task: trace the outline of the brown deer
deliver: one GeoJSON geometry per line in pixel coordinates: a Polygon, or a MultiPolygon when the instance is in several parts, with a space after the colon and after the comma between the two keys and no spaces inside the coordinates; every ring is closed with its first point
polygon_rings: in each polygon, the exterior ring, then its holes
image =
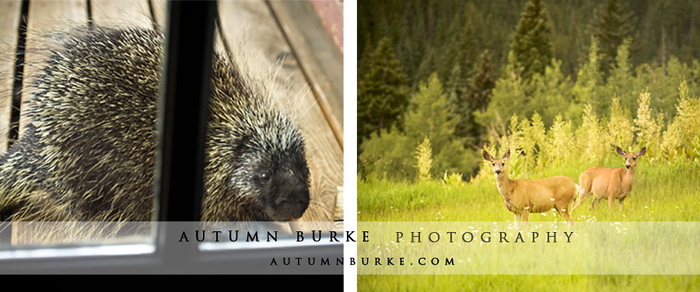
{"type": "Polygon", "coordinates": [[[572,213],[591,193],[595,197],[589,210],[593,210],[600,200],[607,198],[610,210],[614,210],[613,203],[616,198],[620,203],[620,213],[623,209],[623,201],[631,192],[636,175],[637,158],[643,156],[646,152],[646,147],[642,148],[638,153],[627,153],[619,147],[615,145],[617,153],[621,156],[625,157],[625,168],[607,168],[594,166],[587,169],[581,174],[579,183],[580,187],[578,198],[572,209],[572,213]]]}
{"type": "Polygon", "coordinates": [[[562,175],[547,178],[528,180],[523,179],[511,180],[508,178],[505,164],[510,155],[510,150],[507,150],[503,157],[499,159],[493,159],[488,152],[484,150],[482,154],[484,159],[492,163],[498,189],[503,197],[506,206],[508,210],[514,213],[515,221],[519,221],[527,222],[530,212],[538,213],[545,212],[555,208],[560,215],[570,224],[573,222],[568,210],[570,204],[574,198],[577,190],[577,186],[571,178],[562,175]]]}

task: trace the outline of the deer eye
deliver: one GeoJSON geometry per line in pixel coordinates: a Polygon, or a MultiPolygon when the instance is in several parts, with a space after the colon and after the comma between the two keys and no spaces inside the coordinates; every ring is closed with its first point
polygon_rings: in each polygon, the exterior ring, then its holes
{"type": "Polygon", "coordinates": [[[636,160],[638,158],[634,157],[633,156],[633,160],[636,160]]]}
{"type": "Polygon", "coordinates": [[[492,166],[495,166],[495,163],[492,163],[492,166]]]}

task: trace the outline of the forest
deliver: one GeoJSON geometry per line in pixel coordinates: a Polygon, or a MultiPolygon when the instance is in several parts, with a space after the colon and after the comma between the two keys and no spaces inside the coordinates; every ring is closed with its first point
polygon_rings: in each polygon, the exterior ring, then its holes
{"type": "Polygon", "coordinates": [[[500,154],[507,148],[513,151],[512,177],[534,176],[563,165],[577,170],[588,164],[616,164],[615,145],[631,152],[648,147],[646,162],[652,165],[685,164],[697,170],[700,153],[700,94],[699,31],[700,1],[641,1],[608,0],[548,1],[535,0],[451,1],[410,0],[372,1],[360,0],[358,4],[358,178],[396,181],[415,181],[426,179],[471,181],[480,177],[481,149],[500,154]]]}

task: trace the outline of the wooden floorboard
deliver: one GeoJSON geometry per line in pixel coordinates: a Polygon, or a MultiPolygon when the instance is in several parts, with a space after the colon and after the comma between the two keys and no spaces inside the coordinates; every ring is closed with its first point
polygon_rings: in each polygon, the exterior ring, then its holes
{"type": "Polygon", "coordinates": [[[95,25],[114,27],[128,27],[153,28],[153,20],[151,14],[149,0],[90,0],[92,20],[95,25]]]}
{"type": "Polygon", "coordinates": [[[165,0],[150,0],[152,9],[153,11],[153,16],[155,19],[156,23],[162,27],[165,27],[166,23],[167,1],[165,0]]]}
{"type": "Polygon", "coordinates": [[[285,37],[298,60],[299,66],[313,91],[322,110],[342,147],[343,139],[343,60],[341,52],[337,48],[333,39],[317,16],[312,5],[305,1],[269,1],[268,3],[285,37]]]}
{"type": "Polygon", "coordinates": [[[225,42],[231,43],[244,40],[247,48],[260,52],[267,61],[274,64],[283,58],[277,78],[278,86],[289,86],[288,103],[295,105],[300,112],[301,116],[300,126],[305,134],[308,150],[308,157],[312,178],[312,201],[310,207],[300,221],[305,222],[333,222],[338,187],[342,185],[343,170],[342,165],[343,158],[342,149],[325,115],[312,92],[308,87],[297,61],[271,14],[269,7],[262,1],[222,1],[219,5],[220,18],[225,42]]]}

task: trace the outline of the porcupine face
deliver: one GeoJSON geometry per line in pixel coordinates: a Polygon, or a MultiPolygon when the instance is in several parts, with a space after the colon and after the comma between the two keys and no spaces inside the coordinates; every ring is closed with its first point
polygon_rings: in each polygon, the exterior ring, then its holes
{"type": "MultiPolygon", "coordinates": [[[[255,193],[256,199],[268,219],[278,221],[285,221],[301,217],[307,208],[310,200],[309,187],[309,171],[305,157],[303,141],[297,130],[290,125],[283,127],[262,128],[259,132],[244,138],[241,151],[242,170],[248,181],[250,189],[255,193]]],[[[231,179],[240,180],[240,175],[231,179]]]]}
{"type": "MultiPolygon", "coordinates": [[[[247,221],[251,220],[266,221],[285,221],[301,217],[310,203],[309,184],[309,171],[306,160],[304,142],[300,131],[285,107],[273,101],[278,93],[270,93],[271,83],[267,78],[258,78],[245,72],[252,72],[244,63],[231,64],[215,54],[213,65],[212,86],[208,132],[206,177],[207,192],[203,212],[203,219],[207,221],[247,221]]],[[[250,58],[237,58],[244,62],[250,58]]]]}

